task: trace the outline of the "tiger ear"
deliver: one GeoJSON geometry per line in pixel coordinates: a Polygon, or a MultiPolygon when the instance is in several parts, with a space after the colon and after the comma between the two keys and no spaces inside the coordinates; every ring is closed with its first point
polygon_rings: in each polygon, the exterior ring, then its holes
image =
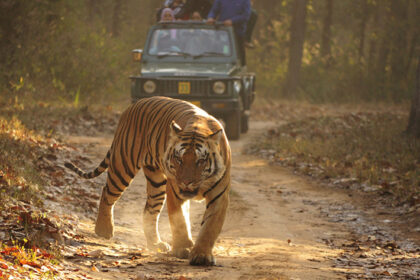
{"type": "Polygon", "coordinates": [[[218,131],[208,136],[208,139],[212,140],[216,142],[219,142],[222,136],[223,132],[223,130],[218,130],[218,131]]]}
{"type": "Polygon", "coordinates": [[[173,120],[171,123],[170,127],[171,131],[170,130],[171,135],[176,136],[177,136],[182,132],[182,128],[173,120]]]}

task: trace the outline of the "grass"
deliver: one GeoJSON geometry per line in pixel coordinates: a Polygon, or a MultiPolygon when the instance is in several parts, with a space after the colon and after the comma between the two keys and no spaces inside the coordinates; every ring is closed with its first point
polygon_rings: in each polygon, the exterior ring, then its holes
{"type": "Polygon", "coordinates": [[[41,185],[43,185],[43,181],[34,163],[38,157],[42,154],[42,150],[39,148],[39,144],[45,142],[44,138],[34,132],[29,130],[17,119],[13,118],[9,121],[0,116],[0,149],[3,153],[0,153],[0,191],[9,195],[18,200],[27,201],[34,203],[40,203],[38,192],[41,185]]]}
{"type": "Polygon", "coordinates": [[[420,194],[420,141],[404,134],[407,121],[406,116],[400,114],[384,113],[347,113],[336,116],[326,116],[308,117],[298,121],[290,122],[271,131],[260,141],[252,146],[251,150],[265,153],[269,152],[275,161],[286,165],[295,167],[303,173],[337,182],[348,182],[365,186],[371,186],[393,194],[399,199],[405,200],[412,199],[418,199],[420,194]]]}
{"type": "Polygon", "coordinates": [[[113,131],[115,123],[115,114],[110,106],[89,108],[77,99],[72,102],[64,103],[57,100],[49,102],[35,99],[31,96],[7,93],[0,96],[0,208],[4,205],[3,201],[9,197],[19,201],[23,201],[35,204],[41,204],[40,191],[46,183],[42,176],[41,167],[43,157],[53,154],[60,146],[60,132],[68,132],[72,134],[81,134],[94,133],[95,129],[102,131],[113,131]]]}

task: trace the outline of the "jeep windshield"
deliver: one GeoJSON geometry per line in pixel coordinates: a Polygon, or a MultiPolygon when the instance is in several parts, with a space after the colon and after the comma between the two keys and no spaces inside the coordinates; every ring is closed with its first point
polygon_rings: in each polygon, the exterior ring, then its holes
{"type": "Polygon", "coordinates": [[[148,54],[162,58],[168,56],[180,56],[198,58],[202,57],[223,56],[231,56],[232,52],[232,41],[229,34],[226,30],[217,30],[206,28],[181,28],[173,29],[164,28],[154,30],[148,48],[148,54]]]}

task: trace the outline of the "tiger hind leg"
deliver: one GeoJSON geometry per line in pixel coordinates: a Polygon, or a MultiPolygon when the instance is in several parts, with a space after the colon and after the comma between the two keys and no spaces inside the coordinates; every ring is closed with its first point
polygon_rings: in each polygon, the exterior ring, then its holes
{"type": "Polygon", "coordinates": [[[133,178],[135,174],[122,174],[118,171],[114,171],[111,167],[108,171],[108,175],[106,184],[103,188],[99,206],[99,208],[95,228],[95,233],[99,236],[109,239],[113,237],[114,233],[113,209],[115,204],[129,185],[133,178]]]}
{"type": "Polygon", "coordinates": [[[160,239],[158,228],[158,222],[160,214],[166,199],[166,176],[156,168],[150,166],[146,166],[143,171],[147,180],[147,199],[143,214],[143,223],[144,233],[146,237],[147,245],[148,249],[153,251],[162,252],[166,252],[170,250],[170,245],[160,239]]]}

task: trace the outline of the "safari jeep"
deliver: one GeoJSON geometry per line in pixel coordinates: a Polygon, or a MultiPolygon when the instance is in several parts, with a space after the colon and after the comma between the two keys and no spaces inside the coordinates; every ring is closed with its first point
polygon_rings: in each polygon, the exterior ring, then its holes
{"type": "Polygon", "coordinates": [[[209,25],[202,22],[183,21],[159,23],[150,28],[143,50],[139,49],[133,50],[133,60],[140,62],[140,71],[138,75],[131,76],[131,95],[133,103],[139,99],[152,96],[164,96],[186,100],[200,107],[215,117],[223,120],[228,138],[234,140],[239,139],[241,133],[247,133],[250,108],[255,96],[255,74],[247,72],[246,67],[242,65],[232,27],[227,27],[221,24],[209,25]]]}

